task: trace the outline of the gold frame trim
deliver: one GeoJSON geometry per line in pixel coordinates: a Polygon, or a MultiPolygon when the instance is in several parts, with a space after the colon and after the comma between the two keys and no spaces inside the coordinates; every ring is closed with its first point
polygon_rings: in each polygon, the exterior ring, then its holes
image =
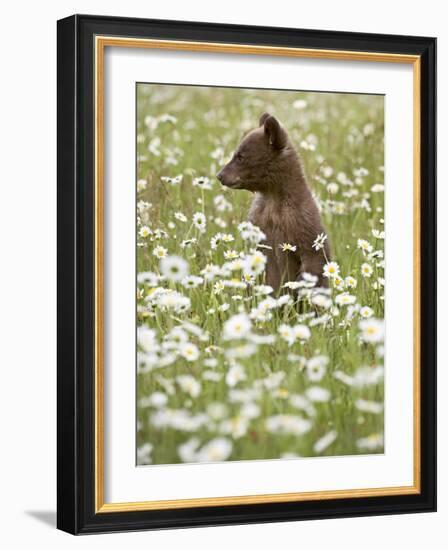
{"type": "Polygon", "coordinates": [[[105,36],[95,36],[95,237],[95,403],[95,461],[94,465],[95,483],[95,513],[121,512],[251,504],[307,501],[417,494],[421,493],[421,463],[420,448],[421,436],[420,413],[421,401],[420,378],[420,258],[421,236],[420,201],[420,182],[421,146],[420,139],[421,111],[420,91],[421,83],[421,56],[412,55],[332,50],[183,41],[129,38],[105,36]],[[413,268],[414,284],[413,289],[414,307],[413,416],[414,441],[413,450],[414,466],[413,471],[414,483],[410,486],[270,494],[137,502],[105,503],[104,498],[104,300],[103,287],[104,265],[104,56],[106,47],[140,48],[254,55],[282,56],[321,59],[399,63],[412,64],[413,68],[413,217],[414,261],[413,268]]]}

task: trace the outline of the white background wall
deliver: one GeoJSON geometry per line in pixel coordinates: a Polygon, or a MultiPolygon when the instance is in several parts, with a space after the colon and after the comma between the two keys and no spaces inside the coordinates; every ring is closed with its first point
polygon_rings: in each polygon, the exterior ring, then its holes
{"type": "Polygon", "coordinates": [[[84,13],[354,31],[435,36],[439,38],[439,175],[439,206],[448,201],[447,182],[448,170],[444,153],[448,147],[447,127],[448,69],[448,34],[444,4],[439,0],[396,2],[377,0],[366,2],[355,0],[300,2],[296,0],[265,1],[261,0],[169,0],[149,2],[107,0],[26,2],[17,0],[4,4],[2,11],[0,82],[0,194],[0,279],[0,370],[0,539],[4,548],[17,548],[29,545],[45,548],[120,548],[124,545],[169,549],[242,548],[248,546],[260,548],[289,547],[363,549],[402,547],[411,550],[429,546],[435,549],[446,548],[448,512],[448,429],[448,401],[444,396],[448,380],[446,367],[447,339],[444,334],[448,305],[446,288],[443,284],[447,263],[442,253],[446,248],[443,237],[447,234],[448,218],[440,208],[439,233],[440,312],[439,373],[439,513],[431,514],[291,523],[98,536],[75,538],[55,530],[55,471],[56,301],[55,297],[56,269],[56,20],[74,13],[84,13]]]}

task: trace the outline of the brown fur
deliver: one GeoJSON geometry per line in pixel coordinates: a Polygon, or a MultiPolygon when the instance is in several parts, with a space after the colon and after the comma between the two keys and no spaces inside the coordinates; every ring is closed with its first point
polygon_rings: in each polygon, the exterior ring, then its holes
{"type": "Polygon", "coordinates": [[[322,275],[325,257],[330,258],[330,248],[327,240],[324,249],[317,252],[311,247],[318,234],[325,233],[317,206],[307,183],[299,156],[290,141],[286,132],[274,116],[264,113],[260,118],[260,127],[253,130],[244,137],[229,163],[216,175],[223,185],[233,189],[245,189],[255,193],[248,219],[266,234],[266,244],[273,248],[266,251],[268,259],[266,273],[266,282],[277,290],[284,282],[298,280],[304,272],[319,276],[319,286],[327,286],[327,281],[322,275]],[[280,248],[281,243],[287,243],[297,246],[297,252],[283,252],[280,248]]]}

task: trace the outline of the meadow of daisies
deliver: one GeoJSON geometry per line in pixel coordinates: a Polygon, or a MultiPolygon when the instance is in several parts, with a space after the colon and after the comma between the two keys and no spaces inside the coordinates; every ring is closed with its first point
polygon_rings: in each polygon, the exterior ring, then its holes
{"type": "MultiPolygon", "coordinates": [[[[383,96],[210,88],[139,84],[137,90],[137,459],[138,465],[254,459],[269,459],[375,453],[383,453],[384,391],[384,247],[383,96]],[[285,125],[302,158],[308,179],[318,202],[333,251],[324,269],[330,289],[318,289],[312,275],[288,284],[278,293],[264,283],[265,258],[262,232],[246,221],[251,193],[224,189],[215,178],[247,130],[254,127],[263,111],[271,112],[285,125]]],[[[284,243],[282,253],[293,254],[296,243],[284,243]]],[[[319,251],[327,235],[316,235],[314,246],[319,251]]]]}

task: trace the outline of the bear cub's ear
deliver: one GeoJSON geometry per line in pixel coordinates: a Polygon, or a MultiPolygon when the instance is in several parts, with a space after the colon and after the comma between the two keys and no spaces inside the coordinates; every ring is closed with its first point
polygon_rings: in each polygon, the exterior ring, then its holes
{"type": "Polygon", "coordinates": [[[260,127],[264,125],[264,130],[265,134],[268,139],[270,144],[276,149],[281,149],[286,146],[287,142],[287,135],[285,131],[280,124],[276,118],[268,113],[263,113],[259,120],[260,127]]]}
{"type": "Polygon", "coordinates": [[[259,125],[260,127],[263,126],[267,118],[271,116],[269,113],[265,112],[260,116],[259,121],[259,125]]]}

